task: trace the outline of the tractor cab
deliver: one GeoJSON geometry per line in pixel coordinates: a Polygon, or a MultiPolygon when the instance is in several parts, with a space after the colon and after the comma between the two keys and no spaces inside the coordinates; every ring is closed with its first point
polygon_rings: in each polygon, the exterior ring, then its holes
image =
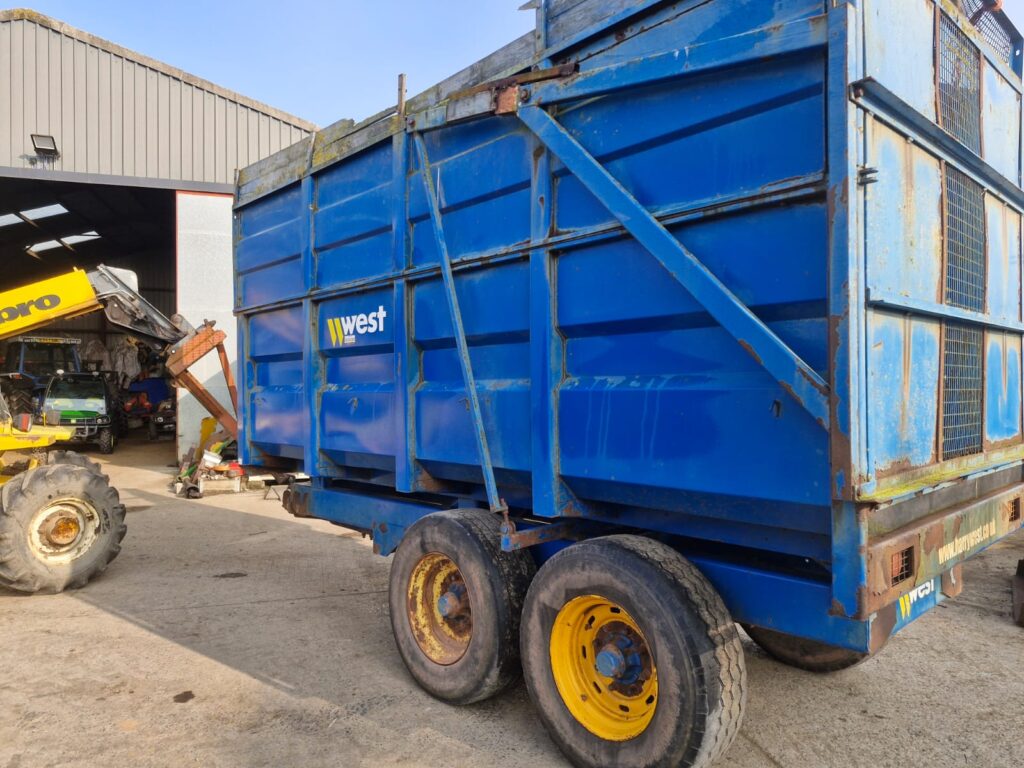
{"type": "Polygon", "coordinates": [[[34,412],[38,409],[39,401],[49,379],[60,371],[75,373],[81,371],[81,362],[79,353],[80,339],[57,336],[20,336],[6,341],[0,369],[8,405],[13,413],[34,412]]]}

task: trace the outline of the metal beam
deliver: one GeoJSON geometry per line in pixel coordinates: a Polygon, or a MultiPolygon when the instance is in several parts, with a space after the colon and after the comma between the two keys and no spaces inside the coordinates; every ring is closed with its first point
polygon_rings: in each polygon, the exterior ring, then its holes
{"type": "Polygon", "coordinates": [[[873,78],[865,78],[850,85],[850,92],[855,103],[882,122],[910,139],[930,153],[965,172],[968,176],[1018,209],[1024,208],[1024,191],[980,157],[873,78]]]}
{"type": "Polygon", "coordinates": [[[638,58],[582,72],[572,76],[520,88],[522,103],[539,105],[592,97],[637,86],[647,86],[659,81],[696,74],[817,48],[824,48],[827,44],[827,15],[823,14],[777,26],[772,26],[706,43],[689,46],[651,56],[638,58]]]}
{"type": "Polygon", "coordinates": [[[437,250],[455,339],[474,426],[474,432],[490,508],[493,512],[507,512],[507,506],[498,496],[495,477],[485,430],[460,309],[455,288],[451,263],[446,243],[438,200],[432,177],[426,146],[421,134],[415,132],[414,139],[432,224],[432,229],[437,250]]]}
{"type": "Polygon", "coordinates": [[[829,423],[829,394],[826,382],[756,316],[710,271],[688,250],[549,114],[539,107],[524,107],[519,110],[519,117],[583,184],[708,312],[728,332],[826,429],[829,423]]]}

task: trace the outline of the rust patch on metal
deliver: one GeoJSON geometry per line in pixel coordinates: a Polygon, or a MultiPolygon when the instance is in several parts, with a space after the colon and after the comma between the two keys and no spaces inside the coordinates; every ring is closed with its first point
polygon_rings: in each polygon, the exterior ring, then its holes
{"type": "MultiPolygon", "coordinates": [[[[933,525],[927,529],[922,540],[922,548],[925,554],[930,555],[939,549],[943,544],[945,540],[945,533],[942,525],[933,525]]],[[[959,520],[955,525],[959,530],[959,520]]]]}
{"type": "Polygon", "coordinates": [[[517,75],[481,83],[449,94],[448,100],[456,100],[489,90],[497,91],[526,84],[533,83],[570,76],[578,71],[578,65],[575,61],[549,68],[531,71],[517,75]]]}
{"type": "Polygon", "coordinates": [[[517,112],[519,104],[519,89],[516,85],[495,91],[495,114],[499,115],[512,114],[517,112]]]}
{"type": "Polygon", "coordinates": [[[759,365],[763,365],[763,362],[761,358],[753,348],[751,344],[745,340],[739,338],[738,343],[759,365]]]}
{"type": "Polygon", "coordinates": [[[780,386],[793,398],[803,407],[804,404],[803,400],[787,382],[779,382],[780,386]]]}
{"type": "Polygon", "coordinates": [[[820,383],[806,371],[798,367],[798,373],[814,387],[819,392],[824,395],[829,395],[829,388],[827,385],[820,383]]]}
{"type": "Polygon", "coordinates": [[[897,620],[896,604],[894,603],[885,607],[878,612],[875,619],[872,623],[870,633],[870,641],[869,650],[871,654],[877,653],[886,643],[891,636],[897,620]]]}
{"type": "Polygon", "coordinates": [[[954,598],[960,595],[963,590],[963,585],[962,564],[958,564],[951,570],[943,573],[941,577],[941,591],[947,597],[954,598]]]}
{"type": "MultiPolygon", "coordinates": [[[[865,603],[859,607],[858,618],[865,618],[892,603],[909,590],[956,569],[965,560],[996,541],[1021,527],[1021,520],[1011,520],[1006,508],[1024,492],[1024,484],[1017,484],[972,501],[942,510],[909,523],[902,528],[870,542],[866,556],[867,582],[861,590],[865,603]],[[913,549],[914,577],[893,584],[892,557],[907,549],[913,549]]],[[[951,589],[959,578],[959,573],[954,573],[943,583],[951,589]]]]}
{"type": "Polygon", "coordinates": [[[900,458],[876,470],[876,475],[879,479],[883,479],[887,477],[898,475],[908,470],[915,469],[909,458],[900,458]]]}
{"type": "MultiPolygon", "coordinates": [[[[832,372],[833,379],[830,383],[831,392],[829,397],[830,425],[830,451],[832,456],[833,478],[833,493],[838,499],[849,500],[854,499],[857,486],[864,480],[853,477],[852,451],[848,432],[843,432],[839,409],[839,398],[835,393],[838,389],[835,377],[836,366],[835,362],[842,348],[840,327],[847,315],[848,309],[839,315],[830,315],[828,319],[829,327],[830,353],[832,357],[832,372]]],[[[833,195],[829,195],[830,207],[834,199],[833,195]]]]}

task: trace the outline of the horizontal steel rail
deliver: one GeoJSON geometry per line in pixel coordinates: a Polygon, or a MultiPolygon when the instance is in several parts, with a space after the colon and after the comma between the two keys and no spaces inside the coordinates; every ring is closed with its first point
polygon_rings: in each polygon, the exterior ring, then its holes
{"type": "Polygon", "coordinates": [[[1013,206],[1019,211],[1024,211],[1024,191],[992,166],[944,130],[875,80],[869,78],[853,83],[850,87],[851,97],[856,104],[883,123],[915,141],[922,148],[940,159],[961,169],[970,177],[1003,201],[1013,206]]]}
{"type": "MultiPolygon", "coordinates": [[[[752,196],[748,194],[704,200],[682,206],[672,205],[652,209],[652,213],[666,226],[713,218],[788,202],[824,197],[825,191],[822,174],[816,173],[772,185],[752,196]]],[[[543,239],[461,256],[451,260],[453,271],[467,270],[525,258],[533,251],[556,248],[562,252],[629,235],[624,226],[617,222],[613,224],[601,224],[551,235],[543,239]]],[[[401,279],[413,280],[428,279],[441,273],[438,265],[429,264],[408,268],[396,273],[389,273],[362,278],[296,295],[291,300],[279,300],[235,310],[235,314],[241,316],[260,313],[269,309],[297,305],[307,298],[320,300],[370,288],[384,286],[401,279]]]]}
{"type": "Polygon", "coordinates": [[[694,45],[609,66],[581,72],[567,78],[538,83],[520,89],[522,103],[536,106],[597,96],[640,86],[647,86],[660,81],[718,70],[761,59],[797,53],[816,48],[824,48],[827,43],[827,14],[766,28],[708,43],[694,45]]]}

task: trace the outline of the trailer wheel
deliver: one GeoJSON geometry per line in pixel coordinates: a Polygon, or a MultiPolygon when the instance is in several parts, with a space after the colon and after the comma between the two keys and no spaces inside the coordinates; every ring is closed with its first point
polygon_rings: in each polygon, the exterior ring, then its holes
{"type": "Polygon", "coordinates": [[[739,631],[717,592],[696,567],[668,546],[640,536],[618,535],[589,540],[560,551],[541,568],[526,598],[521,637],[524,673],[528,690],[551,737],[575,765],[632,767],[649,766],[707,766],[726,751],[738,732],[745,703],[746,673],[739,631]]]}
{"type": "Polygon", "coordinates": [[[111,488],[106,477],[79,466],[58,464],[32,469],[18,475],[4,486],[0,495],[0,585],[23,592],[59,592],[67,588],[79,588],[103,570],[119,553],[126,530],[124,506],[120,504],[117,491],[111,488]]]}
{"type": "Polygon", "coordinates": [[[82,467],[92,472],[100,475],[106,477],[100,465],[86,456],[77,452],[66,450],[53,450],[46,453],[44,464],[50,465],[64,464],[82,467]]]}
{"type": "Polygon", "coordinates": [[[500,549],[500,517],[485,510],[450,510],[427,515],[407,530],[396,552],[391,570],[389,588],[390,619],[399,653],[416,682],[433,696],[453,704],[466,704],[492,697],[516,679],[519,672],[519,626],[524,597],[536,569],[531,555],[525,551],[506,553],[500,549]]]}
{"type": "Polygon", "coordinates": [[[854,651],[760,627],[744,624],[743,628],[755,643],[771,656],[782,663],[811,672],[820,673],[827,673],[839,671],[852,667],[868,659],[873,654],[854,651]]]}

